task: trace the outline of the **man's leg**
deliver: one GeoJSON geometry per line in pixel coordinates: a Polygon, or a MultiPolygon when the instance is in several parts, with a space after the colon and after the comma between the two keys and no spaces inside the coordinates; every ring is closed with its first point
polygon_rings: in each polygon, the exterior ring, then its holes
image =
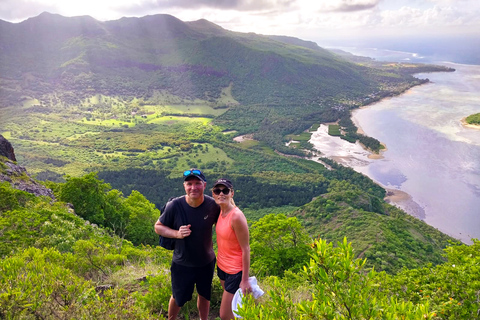
{"type": "Polygon", "coordinates": [[[208,319],[210,303],[211,295],[212,283],[215,266],[216,261],[215,258],[212,262],[205,266],[198,269],[197,272],[196,287],[198,295],[197,302],[197,306],[201,320],[206,320],[208,319]]]}
{"type": "Polygon", "coordinates": [[[172,295],[169,302],[168,313],[168,320],[175,320],[181,308],[176,304],[175,300],[172,295]]]}
{"type": "Polygon", "coordinates": [[[171,271],[172,295],[169,302],[168,313],[168,320],[175,320],[181,308],[184,304],[192,299],[192,294],[194,290],[195,281],[196,275],[195,268],[188,267],[182,266],[172,262],[171,271]]]}
{"type": "Polygon", "coordinates": [[[197,307],[199,312],[200,318],[201,320],[205,320],[208,319],[210,303],[211,302],[199,294],[198,296],[197,303],[197,307]]]}

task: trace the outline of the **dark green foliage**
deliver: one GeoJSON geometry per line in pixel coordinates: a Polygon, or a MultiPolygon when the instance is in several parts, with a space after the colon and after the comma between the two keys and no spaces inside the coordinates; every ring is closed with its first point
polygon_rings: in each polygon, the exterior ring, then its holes
{"type": "Polygon", "coordinates": [[[17,190],[12,188],[8,182],[0,182],[0,213],[6,211],[13,210],[25,206],[26,203],[31,200],[34,199],[34,195],[24,191],[17,190]]]}
{"type": "Polygon", "coordinates": [[[311,240],[298,220],[294,217],[289,218],[282,214],[269,214],[253,223],[250,229],[251,239],[251,253],[252,261],[251,266],[253,273],[259,276],[273,275],[274,276],[282,276],[286,270],[297,272],[307,263],[311,250],[310,244],[311,240]]]}
{"type": "Polygon", "coordinates": [[[105,198],[107,191],[111,189],[110,185],[98,180],[96,173],[93,172],[80,178],[72,177],[67,177],[65,184],[62,187],[58,195],[58,199],[65,202],[73,204],[76,213],[81,217],[93,223],[99,224],[103,226],[105,221],[105,216],[104,212],[106,199],[105,198]]]}
{"type": "Polygon", "coordinates": [[[478,276],[480,272],[480,243],[477,239],[472,246],[458,245],[447,247],[445,251],[448,261],[442,265],[424,267],[410,270],[404,270],[395,276],[387,275],[379,279],[379,289],[389,295],[394,295],[403,300],[407,300],[416,304],[429,303],[431,310],[434,310],[436,315],[435,319],[477,319],[480,311],[480,303],[478,299],[480,290],[480,280],[478,276]]]}
{"type": "MultiPolygon", "coordinates": [[[[273,171],[265,171],[261,174],[248,175],[242,174],[230,174],[229,176],[235,187],[235,201],[242,208],[255,208],[278,207],[286,205],[299,206],[309,202],[315,196],[326,191],[327,183],[323,177],[317,173],[308,175],[304,174],[295,175],[273,171]]],[[[134,188],[143,194],[159,208],[172,196],[179,196],[185,193],[181,178],[170,179],[165,172],[159,171],[136,169],[130,169],[122,171],[103,171],[98,175],[108,181],[115,187],[127,193],[134,188]]],[[[224,175],[214,171],[207,173],[208,182],[214,181],[224,175]]],[[[275,170],[279,170],[282,162],[276,162],[275,170]]],[[[264,165],[269,166],[268,161],[264,161],[264,165]]],[[[206,194],[212,194],[207,189],[206,194]]],[[[287,166],[288,161],[284,161],[287,166]]]]}
{"type": "Polygon", "coordinates": [[[478,114],[473,114],[467,117],[465,120],[468,124],[471,124],[480,125],[480,113],[476,113],[478,114]]]}
{"type": "Polygon", "coordinates": [[[59,187],[58,196],[59,200],[73,204],[76,213],[83,218],[89,221],[113,230],[116,234],[129,240],[136,245],[143,244],[156,244],[157,237],[153,229],[153,225],[160,215],[154,204],[150,203],[143,195],[136,191],[134,191],[125,199],[120,191],[115,189],[111,190],[110,184],[105,183],[97,178],[97,174],[93,172],[80,178],[67,177],[66,182],[59,187]]]}
{"type": "Polygon", "coordinates": [[[322,174],[329,180],[333,179],[341,181],[347,181],[348,183],[356,186],[368,193],[373,195],[381,199],[385,197],[386,193],[385,189],[384,189],[370,179],[364,175],[355,171],[351,168],[341,165],[330,159],[326,158],[321,158],[322,161],[326,163],[334,169],[332,170],[326,171],[322,174]]]}
{"type": "Polygon", "coordinates": [[[339,124],[346,133],[340,137],[354,144],[357,140],[362,144],[368,149],[374,152],[378,152],[382,147],[380,143],[377,139],[370,137],[357,133],[358,128],[354,124],[349,115],[345,115],[340,119],[339,124]]]}
{"type": "Polygon", "coordinates": [[[423,266],[429,263],[439,264],[445,262],[440,251],[453,239],[438,232],[432,227],[404,213],[397,208],[386,204],[376,196],[344,181],[333,181],[330,185],[328,192],[291,214],[300,218],[311,236],[318,237],[332,241],[341,241],[346,235],[353,240],[356,256],[367,258],[367,266],[372,267],[376,270],[396,273],[405,267],[412,268],[423,266]]]}
{"type": "Polygon", "coordinates": [[[103,171],[98,173],[98,176],[102,179],[108,181],[111,185],[125,194],[130,194],[131,190],[136,190],[142,194],[159,208],[171,197],[184,194],[183,183],[183,179],[180,177],[173,179],[169,177],[169,172],[158,170],[148,170],[131,168],[120,171],[103,171]]]}

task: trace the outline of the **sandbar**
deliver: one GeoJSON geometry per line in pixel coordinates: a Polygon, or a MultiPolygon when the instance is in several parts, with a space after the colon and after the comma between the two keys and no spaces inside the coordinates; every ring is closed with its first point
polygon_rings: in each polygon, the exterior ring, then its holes
{"type": "Polygon", "coordinates": [[[466,117],[461,119],[461,123],[463,126],[468,128],[480,130],[480,125],[470,124],[466,122],[466,117]]]}
{"type": "Polygon", "coordinates": [[[386,202],[396,206],[404,210],[404,211],[417,218],[423,220],[425,219],[425,210],[418,203],[414,201],[411,195],[403,191],[395,189],[385,188],[386,192],[386,196],[384,199],[386,202]]]}

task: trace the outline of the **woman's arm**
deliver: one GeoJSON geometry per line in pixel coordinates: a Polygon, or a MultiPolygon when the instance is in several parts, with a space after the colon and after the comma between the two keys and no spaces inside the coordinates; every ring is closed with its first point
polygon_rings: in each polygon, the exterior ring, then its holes
{"type": "Polygon", "coordinates": [[[249,237],[249,233],[247,221],[244,215],[241,211],[236,211],[231,221],[232,227],[234,231],[240,246],[242,250],[242,279],[240,285],[241,290],[245,294],[251,292],[251,287],[248,280],[249,276],[250,262],[250,254],[249,237]]]}

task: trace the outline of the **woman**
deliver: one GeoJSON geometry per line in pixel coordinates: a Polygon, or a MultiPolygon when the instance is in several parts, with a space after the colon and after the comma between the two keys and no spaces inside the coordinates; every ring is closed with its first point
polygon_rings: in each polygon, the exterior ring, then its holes
{"type": "Polygon", "coordinates": [[[249,278],[250,259],[249,233],[247,221],[243,213],[235,204],[233,200],[234,192],[232,182],[223,178],[216,181],[212,190],[213,197],[221,210],[216,226],[216,231],[218,248],[217,261],[217,273],[223,288],[224,289],[220,308],[220,319],[225,320],[234,319],[231,303],[236,292],[239,287],[244,295],[252,291],[248,278],[249,278]]]}

